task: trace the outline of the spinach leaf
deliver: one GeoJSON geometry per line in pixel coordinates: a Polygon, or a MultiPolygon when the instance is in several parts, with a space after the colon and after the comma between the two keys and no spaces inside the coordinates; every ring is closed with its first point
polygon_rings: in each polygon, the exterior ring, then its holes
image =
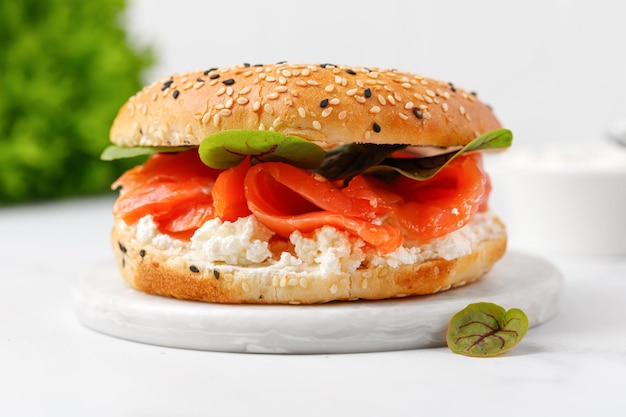
{"type": "Polygon", "coordinates": [[[283,162],[306,169],[313,169],[318,167],[324,159],[325,155],[324,149],[312,142],[298,137],[285,135],[277,132],[252,130],[228,130],[208,135],[200,145],[199,152],[201,160],[208,166],[218,169],[225,169],[235,166],[248,156],[251,156],[251,163],[268,162],[283,162]]]}
{"type": "Polygon", "coordinates": [[[131,158],[133,157],[151,155],[156,153],[179,152],[193,148],[190,146],[168,147],[151,147],[147,146],[127,147],[122,147],[115,145],[111,145],[105,148],[100,157],[101,160],[110,161],[118,159],[131,158]]]}

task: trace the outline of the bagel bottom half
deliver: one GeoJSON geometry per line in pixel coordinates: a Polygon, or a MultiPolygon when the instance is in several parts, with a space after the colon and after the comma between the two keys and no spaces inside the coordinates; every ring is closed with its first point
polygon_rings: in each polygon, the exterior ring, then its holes
{"type": "Polygon", "coordinates": [[[158,234],[146,237],[137,225],[129,225],[119,219],[115,220],[112,233],[112,242],[121,274],[131,286],[143,292],[182,299],[219,303],[290,304],[309,304],[362,299],[372,300],[431,294],[467,284],[482,277],[505,253],[507,241],[505,227],[494,214],[482,213],[462,229],[423,247],[412,247],[409,251],[402,249],[401,256],[365,255],[358,246],[353,252],[361,254],[361,259],[348,268],[330,270],[314,265],[302,265],[299,259],[289,255],[291,261],[286,264],[280,256],[255,264],[240,265],[214,260],[208,261],[193,251],[191,243],[158,234]],[[409,252],[415,255],[406,259],[409,252]]]}

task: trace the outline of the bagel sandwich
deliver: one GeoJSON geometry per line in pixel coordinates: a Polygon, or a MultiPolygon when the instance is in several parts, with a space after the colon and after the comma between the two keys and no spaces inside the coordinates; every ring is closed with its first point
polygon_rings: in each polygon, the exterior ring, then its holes
{"type": "Polygon", "coordinates": [[[145,87],[122,106],[110,129],[112,145],[101,154],[104,160],[145,155],[145,161],[126,172],[111,186],[120,191],[113,208],[112,243],[120,273],[130,286],[150,294],[215,303],[256,304],[314,304],[334,301],[375,300],[430,294],[471,283],[485,275],[506,251],[506,227],[489,208],[490,179],[482,164],[482,153],[510,147],[513,134],[503,128],[491,109],[474,94],[451,83],[396,70],[356,66],[282,63],[263,65],[241,65],[177,74],[145,87]]]}

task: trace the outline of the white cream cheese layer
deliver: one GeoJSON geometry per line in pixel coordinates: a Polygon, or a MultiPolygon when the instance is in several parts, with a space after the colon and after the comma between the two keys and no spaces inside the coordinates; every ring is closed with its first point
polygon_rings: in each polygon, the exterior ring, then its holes
{"type": "Polygon", "coordinates": [[[444,237],[438,238],[424,244],[408,241],[401,247],[389,254],[380,254],[373,248],[367,247],[362,240],[330,226],[326,226],[306,235],[296,231],[288,238],[293,247],[280,253],[273,253],[269,242],[274,233],[251,216],[241,218],[234,222],[224,222],[218,219],[210,220],[197,230],[189,242],[185,242],[160,233],[151,216],[144,216],[138,223],[134,234],[137,240],[144,245],[150,244],[161,250],[167,250],[169,255],[183,257],[191,263],[210,267],[214,265],[229,265],[235,268],[242,267],[267,267],[295,272],[304,271],[308,272],[317,271],[322,275],[351,273],[362,266],[388,266],[393,268],[409,264],[420,263],[430,259],[441,259],[450,260],[471,253],[472,247],[483,240],[501,236],[505,229],[491,212],[477,214],[469,224],[444,237]]]}

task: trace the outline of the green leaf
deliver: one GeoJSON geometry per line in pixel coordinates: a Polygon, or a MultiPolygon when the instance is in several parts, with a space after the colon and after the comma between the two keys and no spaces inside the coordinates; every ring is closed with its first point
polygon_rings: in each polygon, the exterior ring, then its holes
{"type": "Polygon", "coordinates": [[[150,155],[158,153],[171,153],[184,151],[193,148],[190,146],[166,147],[150,147],[146,146],[130,147],[122,147],[115,145],[110,145],[101,153],[100,159],[106,161],[150,155]]]}
{"type": "Polygon", "coordinates": [[[359,174],[370,174],[385,178],[391,175],[400,174],[415,180],[426,180],[432,178],[452,160],[463,153],[474,151],[509,147],[512,142],[512,132],[503,128],[486,133],[475,139],[460,150],[430,157],[402,158],[389,158],[392,153],[406,147],[406,145],[351,144],[339,146],[328,152],[326,158],[317,172],[331,180],[337,180],[341,179],[348,180],[359,174]]]}
{"type": "Polygon", "coordinates": [[[480,302],[469,305],[463,310],[453,316],[450,322],[447,334],[447,343],[452,352],[468,356],[485,357],[495,356],[507,351],[520,342],[528,330],[528,318],[522,310],[514,308],[507,311],[502,307],[492,303],[480,302]]]}
{"type": "Polygon", "coordinates": [[[378,165],[368,168],[364,173],[375,175],[387,175],[392,171],[412,179],[421,181],[430,179],[446,166],[451,161],[458,156],[467,152],[491,149],[506,148],[511,146],[513,137],[511,130],[499,129],[484,134],[474,140],[459,150],[443,154],[430,157],[414,158],[387,158],[378,165]]]}
{"type": "Polygon", "coordinates": [[[406,148],[407,145],[382,145],[363,143],[364,144],[352,143],[339,146],[327,151],[325,159],[316,171],[318,173],[330,180],[349,179],[364,172],[369,168],[380,164],[394,152],[406,148]]]}
{"type": "Polygon", "coordinates": [[[319,146],[307,140],[298,137],[285,135],[277,132],[252,130],[228,130],[208,135],[200,145],[199,152],[201,160],[210,167],[218,169],[225,169],[235,166],[248,156],[251,156],[251,163],[268,162],[283,162],[306,169],[313,169],[318,167],[322,162],[325,156],[325,151],[319,146]]]}

